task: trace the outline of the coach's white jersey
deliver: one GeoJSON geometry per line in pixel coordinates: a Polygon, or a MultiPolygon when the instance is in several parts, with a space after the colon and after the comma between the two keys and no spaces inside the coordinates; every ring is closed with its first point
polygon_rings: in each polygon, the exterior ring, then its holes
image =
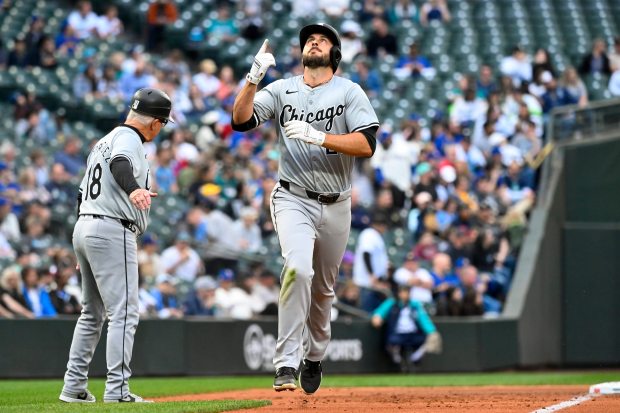
{"type": "Polygon", "coordinates": [[[138,227],[139,233],[143,233],[146,229],[149,209],[140,210],[133,205],[128,196],[115,180],[110,170],[110,162],[119,156],[128,159],[131,164],[134,177],[141,188],[150,189],[149,167],[141,138],[138,132],[129,126],[122,125],[114,129],[95,144],[88,158],[86,172],[80,186],[82,201],[80,208],[80,214],[92,214],[127,220],[134,224],[138,227]]]}

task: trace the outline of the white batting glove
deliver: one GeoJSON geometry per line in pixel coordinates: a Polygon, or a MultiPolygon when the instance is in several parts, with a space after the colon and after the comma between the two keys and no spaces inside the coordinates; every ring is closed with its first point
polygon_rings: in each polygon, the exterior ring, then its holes
{"type": "Polygon", "coordinates": [[[257,85],[264,77],[267,71],[270,66],[275,66],[276,62],[274,56],[270,53],[266,52],[269,40],[265,38],[265,40],[255,57],[254,61],[249,73],[246,76],[246,80],[251,83],[257,85]]]}
{"type": "Polygon", "coordinates": [[[324,143],[326,134],[313,128],[309,123],[302,121],[294,120],[290,120],[284,124],[285,128],[284,132],[286,136],[291,139],[299,139],[305,142],[319,146],[320,146],[324,143]]]}

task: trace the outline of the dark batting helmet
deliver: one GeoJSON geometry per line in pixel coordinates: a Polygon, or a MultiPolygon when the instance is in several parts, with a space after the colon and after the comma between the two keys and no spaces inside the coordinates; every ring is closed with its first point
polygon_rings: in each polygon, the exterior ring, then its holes
{"type": "Polygon", "coordinates": [[[170,114],[171,110],[171,99],[166,93],[158,89],[150,88],[142,88],[135,92],[131,100],[130,109],[140,114],[146,115],[158,119],[174,122],[170,114]]]}
{"type": "Polygon", "coordinates": [[[328,24],[324,23],[315,23],[306,26],[301,29],[299,37],[300,43],[300,47],[302,51],[307,40],[312,34],[317,33],[323,34],[329,38],[333,45],[330,51],[330,61],[333,72],[335,72],[342,58],[341,49],[341,42],[337,30],[328,24]]]}

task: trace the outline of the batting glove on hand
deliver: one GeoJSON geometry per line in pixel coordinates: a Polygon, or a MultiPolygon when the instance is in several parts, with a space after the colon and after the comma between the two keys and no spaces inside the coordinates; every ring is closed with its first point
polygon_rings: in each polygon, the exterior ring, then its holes
{"type": "Polygon", "coordinates": [[[270,53],[266,52],[269,40],[265,38],[265,40],[254,59],[254,61],[249,73],[246,76],[246,80],[251,83],[257,85],[264,77],[267,71],[270,66],[275,66],[276,62],[274,56],[270,53]]]}
{"type": "Polygon", "coordinates": [[[290,120],[284,124],[285,128],[284,132],[286,136],[291,139],[299,139],[305,142],[319,146],[320,146],[324,143],[326,134],[313,128],[309,123],[302,121],[294,120],[290,120]]]}

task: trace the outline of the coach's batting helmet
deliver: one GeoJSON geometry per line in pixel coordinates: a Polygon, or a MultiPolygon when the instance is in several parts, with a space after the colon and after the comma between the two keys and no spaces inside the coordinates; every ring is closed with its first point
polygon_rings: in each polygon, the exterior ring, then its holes
{"type": "Polygon", "coordinates": [[[130,108],[134,111],[141,114],[151,116],[158,119],[174,122],[170,114],[171,110],[171,99],[166,93],[158,89],[150,88],[143,88],[136,91],[133,96],[131,101],[130,108]]]}
{"type": "Polygon", "coordinates": [[[305,26],[301,29],[299,37],[300,43],[300,47],[303,51],[304,46],[309,36],[315,33],[325,34],[329,38],[333,45],[330,51],[330,59],[333,72],[335,72],[342,58],[341,49],[341,42],[337,30],[328,24],[324,23],[316,23],[305,26]]]}

